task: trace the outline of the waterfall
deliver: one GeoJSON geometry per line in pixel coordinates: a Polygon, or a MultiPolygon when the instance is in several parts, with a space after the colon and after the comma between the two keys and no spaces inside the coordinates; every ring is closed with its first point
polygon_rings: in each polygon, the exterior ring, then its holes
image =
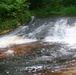
{"type": "MultiPolygon", "coordinates": [[[[32,16],[32,19],[27,21],[22,25],[8,33],[4,34],[0,36],[0,50],[1,48],[0,54],[3,51],[3,54],[2,55],[6,54],[6,55],[10,54],[11,55],[17,49],[18,50],[24,51],[26,51],[22,53],[26,53],[31,49],[32,51],[30,53],[21,55],[19,57],[19,55],[15,57],[14,56],[10,58],[5,59],[1,59],[0,62],[0,70],[1,75],[16,75],[14,74],[21,75],[38,75],[42,75],[45,73],[41,74],[40,73],[41,72],[41,71],[46,73],[47,71],[47,70],[53,73],[62,71],[60,70],[63,70],[65,72],[66,69],[69,64],[74,66],[74,62],[76,64],[76,32],[76,17],[70,17],[56,16],[44,18],[40,18],[32,16]],[[35,44],[39,42],[41,44],[38,46],[34,45],[33,41],[35,44]],[[30,45],[32,44],[31,48],[29,48],[30,46],[27,47],[28,44],[27,43],[30,43],[30,45]],[[20,45],[16,45],[17,46],[16,49],[15,46],[15,44],[22,44],[20,45]],[[38,71],[39,72],[39,74],[34,74],[38,71]],[[47,45],[45,44],[48,43],[47,45]],[[25,45],[26,42],[26,46],[25,45]],[[14,46],[12,46],[13,44],[14,46]],[[13,50],[14,48],[15,50],[13,50]],[[45,45],[42,45],[43,44],[45,45]],[[3,50],[4,49],[4,51],[3,50]]],[[[69,67],[68,70],[70,69],[69,67]]]]}
{"type": "Polygon", "coordinates": [[[6,47],[13,44],[19,44],[31,42],[37,41],[50,42],[64,43],[70,45],[75,45],[76,43],[76,18],[74,17],[60,17],[44,18],[35,18],[33,15],[31,20],[26,22],[21,26],[15,29],[9,33],[4,35],[5,36],[0,37],[0,48],[2,47],[6,47]]]}
{"type": "Polygon", "coordinates": [[[72,25],[68,24],[68,17],[67,19],[63,19],[63,18],[59,20],[55,23],[52,31],[53,35],[51,37],[50,33],[51,35],[51,28],[48,33],[48,34],[45,38],[44,40],[47,42],[57,42],[64,43],[72,45],[76,44],[76,22],[75,22],[71,24],[72,25]]]}

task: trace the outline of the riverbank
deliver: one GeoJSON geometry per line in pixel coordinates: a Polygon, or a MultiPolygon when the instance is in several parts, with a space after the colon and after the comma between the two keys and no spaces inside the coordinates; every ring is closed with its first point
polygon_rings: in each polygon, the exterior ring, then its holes
{"type": "Polygon", "coordinates": [[[37,14],[33,11],[31,11],[31,15],[28,19],[24,18],[26,19],[22,21],[22,22],[15,19],[12,19],[8,20],[10,19],[6,20],[0,24],[1,25],[0,28],[0,34],[3,34],[9,32],[14,29],[22,25],[23,25],[23,23],[30,19],[30,18],[32,15],[39,18],[45,18],[58,17],[76,17],[76,15],[72,14],[74,15],[70,14],[64,14],[66,15],[62,14],[44,14],[40,13],[42,14],[37,13],[37,14]]]}
{"type": "MultiPolygon", "coordinates": [[[[29,15],[30,16],[26,17],[23,15],[22,14],[19,18],[15,19],[17,18],[12,19],[11,17],[8,19],[6,19],[0,22],[0,34],[6,33],[9,32],[9,31],[14,29],[21,25],[33,15],[33,16],[40,17],[40,18],[43,17],[43,18],[57,16],[66,16],[71,17],[69,16],[74,17],[76,16],[76,11],[75,10],[76,8],[74,7],[65,7],[67,8],[63,7],[57,10],[51,10],[50,8],[48,9],[43,9],[45,8],[41,9],[43,8],[39,9],[29,10],[29,15]],[[22,21],[21,19],[22,16],[22,21]]],[[[26,12],[25,14],[27,15],[26,12]]]]}
{"type": "Polygon", "coordinates": [[[25,20],[19,21],[16,19],[10,19],[12,18],[5,20],[4,21],[0,23],[0,34],[3,34],[9,32],[14,29],[18,27],[24,23],[27,19],[25,17],[25,20]]]}
{"type": "Polygon", "coordinates": [[[3,31],[6,31],[14,29],[17,27],[18,27],[19,22],[21,26],[26,20],[27,19],[31,18],[29,17],[33,15],[36,16],[40,16],[40,17],[48,15],[48,16],[53,15],[69,15],[67,16],[72,15],[76,15],[76,2],[71,0],[65,1],[67,0],[55,0],[57,1],[51,0],[52,1],[48,0],[47,1],[45,0],[37,0],[35,1],[31,0],[33,1],[29,0],[24,1],[26,0],[19,0],[21,1],[16,0],[15,2],[11,1],[7,1],[3,0],[2,2],[1,0],[0,9],[1,9],[0,16],[0,33],[6,33],[3,31]]]}

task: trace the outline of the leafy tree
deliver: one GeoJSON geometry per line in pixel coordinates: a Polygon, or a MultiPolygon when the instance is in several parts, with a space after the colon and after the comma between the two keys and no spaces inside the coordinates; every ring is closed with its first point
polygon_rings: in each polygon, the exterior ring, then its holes
{"type": "Polygon", "coordinates": [[[76,0],[62,0],[62,4],[65,6],[76,6],[76,0]]]}
{"type": "Polygon", "coordinates": [[[30,8],[31,10],[38,9],[43,7],[43,0],[28,0],[28,1],[30,4],[30,8]]]}
{"type": "Polygon", "coordinates": [[[6,29],[11,29],[17,26],[17,22],[18,24],[23,22],[30,17],[29,6],[28,2],[26,1],[28,0],[0,0],[0,11],[1,9],[0,14],[0,31],[2,31],[6,29]]]}
{"type": "Polygon", "coordinates": [[[0,17],[4,18],[8,18],[6,17],[10,18],[10,17],[14,18],[18,18],[18,19],[22,17],[24,13],[26,17],[30,16],[28,15],[29,11],[28,10],[29,6],[26,0],[1,0],[0,3],[0,8],[1,12],[0,13],[0,17]]]}

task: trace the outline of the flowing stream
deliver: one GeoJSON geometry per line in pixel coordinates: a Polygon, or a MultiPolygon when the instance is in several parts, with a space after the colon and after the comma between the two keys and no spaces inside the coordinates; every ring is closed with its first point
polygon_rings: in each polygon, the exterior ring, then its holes
{"type": "Polygon", "coordinates": [[[0,48],[5,48],[15,44],[21,44],[26,43],[27,45],[27,43],[39,41],[44,42],[48,42],[49,44],[48,46],[44,46],[38,47],[36,49],[32,54],[24,55],[23,55],[12,57],[5,59],[0,59],[0,75],[45,75],[43,74],[39,74],[41,73],[37,74],[35,72],[37,71],[44,70],[48,69],[46,70],[51,70],[52,72],[56,72],[63,68],[65,66],[71,63],[75,62],[76,58],[76,17],[68,17],[58,16],[54,16],[46,18],[37,18],[33,16],[32,15],[32,19],[27,21],[21,26],[8,33],[4,34],[0,36],[0,48]]]}

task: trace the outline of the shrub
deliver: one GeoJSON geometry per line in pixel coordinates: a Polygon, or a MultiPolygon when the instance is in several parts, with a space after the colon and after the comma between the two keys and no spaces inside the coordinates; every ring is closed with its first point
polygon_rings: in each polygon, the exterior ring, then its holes
{"type": "Polygon", "coordinates": [[[2,0],[0,3],[0,8],[1,12],[0,13],[0,18],[1,16],[3,20],[4,19],[8,17],[8,18],[12,17],[10,18],[18,18],[18,19],[22,17],[22,14],[26,14],[26,18],[28,16],[30,16],[26,13],[30,11],[28,11],[29,6],[26,0],[2,0]]]}
{"type": "Polygon", "coordinates": [[[8,29],[8,28],[13,28],[14,25],[16,25],[18,22],[23,22],[30,17],[29,6],[28,2],[26,0],[0,0],[0,9],[1,11],[0,11],[0,23],[1,25],[0,25],[0,28],[2,30],[5,29],[5,28],[8,29]],[[12,21],[14,21],[14,23],[12,21]],[[14,20],[15,19],[15,20],[14,20]],[[10,22],[9,21],[10,21],[10,22]],[[12,23],[13,23],[13,24],[12,23]],[[11,26],[12,25],[12,26],[11,26]]]}

